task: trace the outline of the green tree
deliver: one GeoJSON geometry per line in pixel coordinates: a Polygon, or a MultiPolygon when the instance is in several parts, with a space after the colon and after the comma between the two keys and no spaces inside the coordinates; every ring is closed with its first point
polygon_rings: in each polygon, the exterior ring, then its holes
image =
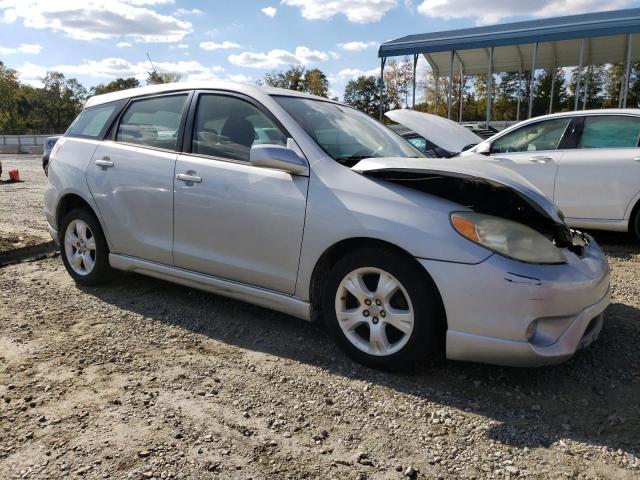
{"type": "Polygon", "coordinates": [[[320,96],[328,97],[329,82],[324,72],[317,68],[306,70],[305,67],[293,65],[282,71],[273,71],[266,74],[257,83],[260,85],[265,85],[276,88],[280,88],[309,93],[320,96]]]}
{"type": "Polygon", "coordinates": [[[43,88],[35,88],[23,85],[22,91],[23,99],[20,107],[25,117],[25,122],[31,132],[36,133],[63,133],[80,111],[87,96],[87,90],[75,79],[66,79],[62,73],[56,72],[48,72],[42,80],[43,88]]]}
{"type": "Polygon", "coordinates": [[[158,72],[154,70],[148,72],[146,83],[147,85],[160,84],[179,82],[183,79],[183,74],[176,72],[158,72]]]}
{"type": "Polygon", "coordinates": [[[556,113],[567,109],[566,83],[564,74],[562,68],[557,68],[554,73],[551,69],[545,69],[542,73],[537,75],[536,80],[536,84],[534,94],[533,111],[532,115],[537,116],[549,113],[550,98],[551,92],[551,85],[552,77],[554,82],[553,91],[553,107],[552,111],[556,113]]]}
{"type": "MultiPolygon", "coordinates": [[[[606,80],[608,76],[607,71],[604,65],[590,65],[582,69],[580,80],[580,88],[577,93],[579,101],[578,109],[582,109],[585,97],[587,98],[586,108],[601,108],[606,101],[606,80]]],[[[573,110],[575,104],[577,81],[578,68],[576,66],[571,72],[568,88],[571,93],[567,97],[568,103],[567,108],[573,110]]]]}
{"type": "Polygon", "coordinates": [[[306,71],[302,82],[302,90],[317,96],[328,97],[329,82],[326,75],[321,70],[314,68],[306,71]]]}
{"type": "Polygon", "coordinates": [[[300,66],[295,66],[291,65],[287,70],[281,71],[275,71],[265,74],[263,78],[258,83],[276,88],[280,88],[298,91],[302,91],[305,68],[300,66]]]}
{"type": "Polygon", "coordinates": [[[140,83],[137,79],[133,77],[127,78],[118,78],[108,83],[104,84],[100,84],[96,86],[91,89],[91,95],[98,95],[122,90],[139,87],[140,83]]]}
{"type": "Polygon", "coordinates": [[[17,133],[22,125],[19,117],[20,85],[17,71],[7,68],[0,61],[0,133],[17,133]]]}
{"type": "MultiPolygon", "coordinates": [[[[343,98],[344,103],[353,107],[375,118],[379,118],[380,100],[380,83],[379,78],[372,76],[360,76],[355,79],[349,81],[346,85],[343,98]]],[[[389,107],[386,101],[383,109],[387,111],[389,107]]]]}

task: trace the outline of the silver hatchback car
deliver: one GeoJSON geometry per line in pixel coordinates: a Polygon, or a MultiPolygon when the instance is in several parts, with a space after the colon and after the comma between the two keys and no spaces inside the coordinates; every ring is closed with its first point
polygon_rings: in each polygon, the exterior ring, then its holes
{"type": "Polygon", "coordinates": [[[45,207],[52,237],[60,242],[66,269],[78,284],[95,285],[109,278],[114,270],[132,271],[250,302],[308,320],[321,320],[341,348],[354,360],[375,368],[396,369],[414,365],[444,348],[448,358],[518,366],[542,365],[563,361],[598,337],[610,297],[608,263],[593,238],[566,227],[561,212],[536,189],[512,171],[471,158],[428,159],[398,135],[362,113],[339,103],[291,91],[220,82],[157,85],[92,97],[51,153],[45,207]]]}

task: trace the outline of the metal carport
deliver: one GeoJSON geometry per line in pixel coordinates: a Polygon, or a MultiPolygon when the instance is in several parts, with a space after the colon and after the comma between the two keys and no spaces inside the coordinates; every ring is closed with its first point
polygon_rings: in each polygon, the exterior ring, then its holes
{"type": "MultiPolygon", "coordinates": [[[[448,76],[451,80],[457,68],[463,75],[488,74],[488,86],[486,120],[490,121],[491,113],[493,72],[520,72],[546,68],[551,69],[570,66],[578,66],[580,72],[585,65],[625,62],[625,74],[621,83],[619,107],[626,107],[631,63],[640,60],[640,49],[633,50],[633,34],[640,32],[640,8],[552,18],[423,34],[411,35],[383,43],[379,49],[378,55],[381,60],[381,99],[383,94],[384,68],[387,57],[413,55],[413,104],[415,108],[416,76],[416,67],[419,55],[423,55],[432,69],[437,88],[438,77],[448,76]]],[[[531,75],[529,110],[530,117],[534,94],[535,75],[531,75]]],[[[450,119],[452,95],[450,80],[448,94],[448,115],[450,119]]],[[[576,90],[580,90],[581,77],[578,73],[576,90]]],[[[578,96],[576,96],[574,109],[578,109],[578,96]]],[[[380,105],[380,118],[382,119],[383,101],[380,105]]]]}

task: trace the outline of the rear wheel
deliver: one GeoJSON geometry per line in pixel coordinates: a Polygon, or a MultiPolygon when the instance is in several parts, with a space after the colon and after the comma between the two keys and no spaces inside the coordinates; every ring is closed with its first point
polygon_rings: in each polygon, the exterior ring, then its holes
{"type": "Polygon", "coordinates": [[[443,318],[440,299],[435,286],[425,271],[411,259],[397,253],[380,248],[366,248],[351,253],[338,261],[330,271],[323,300],[323,313],[329,331],[343,351],[354,360],[369,367],[390,370],[405,368],[419,364],[427,357],[437,352],[442,344],[443,318]]]}
{"type": "Polygon", "coordinates": [[[110,266],[108,260],[109,250],[103,232],[97,220],[93,214],[84,209],[72,209],[64,216],[59,233],[63,262],[68,272],[77,283],[84,285],[96,285],[104,282],[109,279],[113,271],[110,266]]]}

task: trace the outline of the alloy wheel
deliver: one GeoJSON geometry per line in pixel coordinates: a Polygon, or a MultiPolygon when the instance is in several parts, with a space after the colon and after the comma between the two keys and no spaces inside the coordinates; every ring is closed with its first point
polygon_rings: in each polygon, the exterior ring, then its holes
{"type": "Polygon", "coordinates": [[[79,275],[89,275],[95,266],[96,256],[96,242],[93,233],[87,223],[79,219],[75,219],[68,224],[64,238],[64,246],[65,254],[69,264],[73,271],[79,275]]]}
{"type": "Polygon", "coordinates": [[[356,269],[345,276],[338,287],[335,299],[336,316],[340,327],[347,339],[357,348],[365,353],[377,356],[386,356],[397,352],[405,346],[411,336],[414,326],[414,310],[409,295],[403,286],[393,275],[379,268],[367,267],[356,269]]]}

